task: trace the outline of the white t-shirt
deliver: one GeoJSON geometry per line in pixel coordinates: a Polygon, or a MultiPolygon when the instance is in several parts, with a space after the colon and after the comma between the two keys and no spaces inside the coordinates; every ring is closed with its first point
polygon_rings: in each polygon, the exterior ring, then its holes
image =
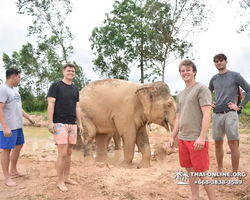
{"type": "MultiPolygon", "coordinates": [[[[5,117],[5,119],[10,129],[10,130],[14,130],[18,129],[23,128],[23,124],[22,111],[21,97],[19,93],[16,88],[12,88],[10,87],[5,83],[3,83],[0,87],[0,102],[4,103],[5,104],[3,110],[5,117]]],[[[0,125],[0,131],[3,131],[3,128],[1,124],[0,125]]]]}

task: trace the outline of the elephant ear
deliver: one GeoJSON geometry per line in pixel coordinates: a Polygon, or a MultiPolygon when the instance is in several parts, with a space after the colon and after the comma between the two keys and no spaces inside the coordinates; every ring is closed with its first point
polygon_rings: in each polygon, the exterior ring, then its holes
{"type": "Polygon", "coordinates": [[[144,85],[145,86],[142,86],[138,87],[137,91],[135,92],[138,96],[139,99],[142,104],[144,109],[144,113],[149,121],[150,117],[150,113],[152,105],[153,100],[153,96],[152,94],[156,89],[156,87],[144,85]]]}

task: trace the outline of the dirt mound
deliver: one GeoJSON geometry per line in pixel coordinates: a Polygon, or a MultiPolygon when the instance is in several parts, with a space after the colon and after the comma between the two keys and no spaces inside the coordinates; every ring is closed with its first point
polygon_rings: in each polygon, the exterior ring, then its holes
{"type": "Polygon", "coordinates": [[[47,127],[48,125],[48,121],[44,119],[44,117],[40,115],[30,115],[32,118],[33,119],[35,120],[35,124],[33,126],[27,119],[23,118],[23,120],[24,126],[28,126],[43,127],[47,127]]]}

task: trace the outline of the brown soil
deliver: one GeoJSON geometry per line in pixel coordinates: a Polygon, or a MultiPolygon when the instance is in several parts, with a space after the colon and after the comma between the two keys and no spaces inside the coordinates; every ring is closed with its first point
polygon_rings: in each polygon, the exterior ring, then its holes
{"type": "MultiPolygon", "coordinates": [[[[162,127],[154,126],[149,134],[152,151],[151,167],[144,169],[135,169],[140,159],[140,152],[135,158],[131,168],[122,168],[118,163],[123,159],[118,155],[123,155],[121,151],[114,151],[114,146],[111,142],[109,153],[111,159],[105,163],[97,162],[79,157],[72,158],[71,169],[71,178],[80,184],[76,186],[68,185],[69,192],[60,192],[56,185],[57,179],[54,161],[42,159],[34,152],[26,152],[22,150],[19,161],[19,170],[26,173],[25,177],[14,178],[19,185],[15,187],[7,187],[3,182],[3,175],[0,169],[0,200],[6,199],[14,200],[25,199],[41,199],[94,200],[136,200],[176,200],[189,199],[191,194],[189,185],[177,185],[178,180],[174,178],[177,170],[186,171],[179,166],[178,155],[178,151],[172,152],[167,147],[170,133],[167,133],[162,127]]],[[[215,185],[216,195],[218,200],[235,200],[239,199],[250,200],[250,159],[249,155],[250,147],[250,140],[249,133],[244,132],[241,136],[240,144],[241,158],[239,171],[248,173],[246,177],[240,177],[244,184],[231,187],[224,185],[215,185]]],[[[210,138],[210,172],[216,172],[216,165],[213,139],[210,138]]],[[[224,159],[224,164],[225,172],[230,172],[231,166],[231,154],[225,154],[224,159]]],[[[202,200],[208,199],[205,192],[204,187],[200,186],[200,195],[202,200]]],[[[45,126],[46,122],[42,121],[35,117],[38,126],[45,126]]],[[[54,154],[57,152],[48,151],[42,156],[46,159],[46,155],[54,154]]],[[[227,177],[214,178],[220,180],[227,180],[227,177]]],[[[225,150],[229,149],[225,142],[225,150]]]]}

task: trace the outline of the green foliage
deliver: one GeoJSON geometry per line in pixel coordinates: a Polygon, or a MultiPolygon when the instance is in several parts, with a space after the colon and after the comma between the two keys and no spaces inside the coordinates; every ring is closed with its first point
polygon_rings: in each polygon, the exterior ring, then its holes
{"type": "Polygon", "coordinates": [[[54,47],[54,48],[60,46],[62,51],[61,57],[59,59],[60,61],[64,61],[66,64],[69,60],[70,55],[71,56],[73,52],[73,48],[70,42],[74,39],[74,35],[71,32],[68,26],[65,25],[66,19],[68,15],[72,12],[72,5],[70,0],[35,0],[37,1],[29,0],[18,0],[17,5],[19,11],[18,14],[26,14],[33,17],[32,25],[28,29],[28,35],[37,34],[38,43],[42,43],[44,42],[54,47]]]}
{"type": "MultiPolygon", "coordinates": [[[[71,61],[69,61],[74,49],[71,43],[74,37],[69,28],[65,23],[67,17],[72,11],[72,6],[69,0],[20,0],[16,3],[19,10],[18,14],[27,14],[33,18],[32,25],[28,29],[28,35],[37,34],[37,47],[35,47],[29,43],[23,46],[19,52],[15,51],[10,56],[5,53],[3,53],[2,61],[3,59],[5,69],[14,68],[18,68],[22,71],[21,76],[22,80],[18,86],[20,94],[22,98],[22,108],[28,112],[37,111],[43,111],[47,109],[47,105],[46,94],[51,83],[63,79],[62,69],[63,71],[62,65],[71,61]]],[[[90,80],[86,78],[83,68],[74,61],[70,62],[73,63],[76,67],[76,75],[73,83],[80,89],[90,82],[90,80]]]]}
{"type": "Polygon", "coordinates": [[[45,121],[49,119],[48,118],[47,109],[43,111],[42,111],[26,112],[30,115],[32,115],[43,116],[43,117],[45,121]]]}
{"type": "Polygon", "coordinates": [[[177,100],[177,95],[172,95],[173,99],[174,97],[175,103],[177,100]]]}
{"type": "MultiPolygon", "coordinates": [[[[242,10],[241,15],[242,16],[250,16],[250,0],[246,0],[242,1],[239,1],[240,6],[242,10]]],[[[244,22],[243,23],[237,31],[239,33],[246,33],[249,37],[250,35],[250,20],[248,20],[244,22]]]]}
{"type": "Polygon", "coordinates": [[[48,102],[47,104],[46,95],[47,94],[43,93],[38,96],[33,95],[29,87],[20,87],[19,85],[19,92],[21,96],[22,100],[22,108],[27,112],[32,112],[36,111],[41,112],[45,111],[47,108],[48,102]]]}
{"type": "Polygon", "coordinates": [[[128,80],[129,75],[130,71],[129,64],[130,63],[138,58],[140,53],[137,49],[138,49],[138,41],[139,37],[138,32],[142,32],[141,23],[139,27],[137,18],[141,18],[141,13],[143,13],[140,7],[135,3],[139,1],[125,0],[121,2],[116,1],[113,6],[114,7],[113,11],[107,14],[102,27],[93,29],[90,39],[91,45],[92,50],[94,50],[94,55],[97,55],[97,58],[93,61],[95,66],[93,70],[99,73],[99,75],[108,78],[116,78],[128,80]],[[132,34],[134,36],[131,38],[132,34]]]}
{"type": "MultiPolygon", "coordinates": [[[[74,63],[77,67],[77,73],[80,73],[75,78],[76,85],[81,88],[85,85],[90,81],[85,76],[83,69],[80,65],[77,65],[75,61],[69,61],[74,49],[71,43],[75,36],[71,32],[68,26],[66,26],[66,19],[69,14],[72,13],[72,5],[70,0],[38,0],[34,1],[28,0],[20,0],[16,3],[20,14],[26,14],[32,17],[32,26],[29,26],[28,31],[28,35],[37,35],[37,50],[34,49],[31,56],[26,55],[20,56],[24,58],[23,63],[29,63],[33,62],[31,66],[41,73],[45,79],[42,80],[46,83],[46,88],[54,81],[62,79],[62,65],[68,63],[74,63]],[[32,60],[28,59],[32,57],[32,60]]],[[[36,83],[41,80],[37,80],[36,83]]]]}
{"type": "Polygon", "coordinates": [[[248,102],[244,107],[242,110],[242,114],[244,114],[250,116],[250,102],[248,102]]]}
{"type": "Polygon", "coordinates": [[[206,20],[210,19],[210,15],[211,11],[207,9],[203,1],[197,0],[159,1],[161,0],[124,0],[120,2],[116,0],[113,6],[113,11],[107,14],[102,26],[93,29],[90,39],[92,49],[96,58],[94,61],[94,70],[98,72],[101,76],[106,76],[110,78],[117,78],[128,79],[131,66],[137,63],[141,73],[141,83],[146,79],[153,82],[158,76],[162,76],[163,82],[166,65],[177,59],[188,55],[189,50],[194,46],[187,40],[188,36],[195,33],[196,29],[204,31],[202,25],[206,20]]]}

